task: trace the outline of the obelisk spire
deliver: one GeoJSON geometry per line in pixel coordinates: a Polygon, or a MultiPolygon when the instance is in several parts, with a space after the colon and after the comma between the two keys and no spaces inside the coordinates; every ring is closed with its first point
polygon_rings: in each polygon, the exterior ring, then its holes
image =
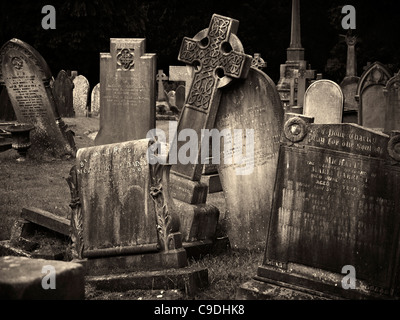
{"type": "Polygon", "coordinates": [[[291,27],[291,33],[290,46],[287,50],[287,61],[297,61],[304,60],[304,48],[302,48],[301,41],[300,15],[300,0],[292,0],[292,4],[291,27]]]}

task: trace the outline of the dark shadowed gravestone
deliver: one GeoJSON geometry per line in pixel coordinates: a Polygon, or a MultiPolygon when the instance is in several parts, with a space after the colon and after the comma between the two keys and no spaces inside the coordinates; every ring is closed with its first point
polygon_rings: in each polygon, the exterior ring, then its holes
{"type": "Polygon", "coordinates": [[[4,44],[0,51],[0,66],[1,64],[0,80],[4,81],[18,121],[34,125],[35,129],[31,133],[32,146],[29,153],[41,155],[45,153],[57,157],[65,155],[75,155],[75,148],[72,133],[66,130],[66,127],[59,116],[55,105],[55,101],[50,86],[51,72],[47,64],[43,58],[34,48],[20,40],[13,39],[4,44]]]}
{"type": "MultiPolygon", "coordinates": [[[[400,136],[390,136],[353,124],[317,124],[307,123],[310,119],[296,117],[288,118],[285,124],[281,142],[274,198],[263,264],[258,269],[256,279],[242,288],[258,287],[258,294],[268,298],[267,289],[272,287],[266,282],[279,283],[282,287],[295,289],[299,292],[313,292],[315,297],[336,297],[352,299],[364,299],[379,298],[384,299],[399,298],[400,292],[399,264],[400,226],[400,200],[398,196],[400,189],[399,144],[400,136]]],[[[241,294],[247,295],[248,290],[241,290],[241,294]]]]}
{"type": "Polygon", "coordinates": [[[100,53],[100,130],[95,140],[96,145],[119,142],[137,139],[144,139],[149,130],[155,128],[155,90],[156,58],[156,54],[145,53],[145,39],[111,39],[110,49],[110,53],[100,53]]]}
{"type": "Polygon", "coordinates": [[[362,126],[380,131],[384,130],[385,123],[386,101],[384,94],[384,88],[387,82],[392,76],[391,72],[387,68],[386,66],[378,62],[375,62],[368,67],[361,76],[357,89],[356,98],[359,102],[358,123],[362,126]]]}
{"type": "Polygon", "coordinates": [[[98,116],[100,111],[100,83],[98,83],[93,89],[91,95],[91,115],[96,116],[98,116]]]}
{"type": "Polygon", "coordinates": [[[5,86],[0,86],[1,93],[0,94],[0,120],[7,121],[12,121],[16,120],[16,116],[11,102],[8,94],[7,89],[5,86]]]}
{"type": "Polygon", "coordinates": [[[384,93],[386,100],[385,124],[384,128],[384,132],[387,133],[391,132],[393,130],[400,130],[400,72],[399,72],[389,79],[384,89],[384,93]]]}
{"type": "Polygon", "coordinates": [[[185,103],[185,88],[183,85],[179,85],[175,91],[175,99],[176,105],[180,112],[183,108],[185,103]]]}
{"type": "MultiPolygon", "coordinates": [[[[169,194],[169,166],[164,166],[157,164],[150,164],[148,160],[148,149],[154,141],[145,139],[78,149],[76,166],[71,169],[69,181],[73,203],[80,205],[73,206],[72,223],[75,252],[78,258],[100,258],[125,255],[124,262],[133,264],[127,268],[150,269],[168,267],[180,267],[186,265],[186,253],[181,244],[180,224],[179,219],[176,215],[173,201],[169,194]],[[142,257],[144,253],[154,254],[152,260],[142,257]]],[[[112,264],[112,260],[98,260],[99,263],[112,264]]]]}
{"type": "Polygon", "coordinates": [[[314,123],[323,124],[327,124],[342,123],[343,109],[343,99],[344,101],[343,93],[339,85],[330,80],[323,79],[313,82],[308,88],[305,93],[303,111],[304,115],[310,117],[314,117],[314,123]]]}
{"type": "Polygon", "coordinates": [[[265,245],[267,228],[270,214],[276,170],[280,135],[284,112],[279,95],[273,82],[263,71],[251,68],[246,80],[238,80],[224,89],[222,95],[216,119],[215,126],[221,133],[225,130],[229,132],[223,141],[231,141],[231,146],[227,151],[227,158],[224,154],[224,143],[221,142],[221,161],[218,169],[226,201],[226,227],[231,247],[243,249],[260,248],[265,245]],[[227,164],[228,157],[232,157],[233,151],[241,145],[243,156],[247,155],[246,148],[250,148],[251,139],[254,144],[254,152],[242,165],[233,160],[231,164],[227,164]],[[241,129],[242,133],[238,138],[233,136],[236,129],[241,129]],[[245,131],[249,129],[254,130],[253,140],[250,134],[245,131]]]}
{"type": "Polygon", "coordinates": [[[90,87],[89,82],[86,77],[82,75],[77,75],[73,80],[73,86],[74,84],[73,93],[73,102],[74,110],[76,115],[85,116],[87,115],[88,109],[88,105],[89,89],[90,87]]]}
{"type": "Polygon", "coordinates": [[[61,70],[58,74],[54,82],[53,87],[53,91],[56,104],[60,117],[74,117],[75,113],[73,103],[73,93],[74,85],[72,81],[65,71],[61,70]]]}

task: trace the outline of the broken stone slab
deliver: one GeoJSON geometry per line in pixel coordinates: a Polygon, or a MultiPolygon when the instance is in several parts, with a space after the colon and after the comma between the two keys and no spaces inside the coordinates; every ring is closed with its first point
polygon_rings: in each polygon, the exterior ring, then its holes
{"type": "Polygon", "coordinates": [[[41,300],[45,299],[58,300],[77,300],[84,299],[85,292],[83,267],[79,264],[75,263],[49,260],[39,259],[33,259],[22,257],[5,256],[0,258],[0,299],[15,300],[41,300]]]}

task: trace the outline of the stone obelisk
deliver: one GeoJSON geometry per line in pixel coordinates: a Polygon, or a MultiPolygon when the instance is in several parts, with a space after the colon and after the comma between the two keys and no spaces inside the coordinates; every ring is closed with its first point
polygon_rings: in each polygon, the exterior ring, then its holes
{"type": "Polygon", "coordinates": [[[302,110],[304,95],[310,81],[315,78],[315,70],[307,69],[307,61],[304,60],[304,49],[301,44],[300,13],[300,0],[292,0],[291,31],[290,45],[287,51],[287,59],[286,63],[280,66],[280,78],[277,87],[282,102],[286,112],[293,112],[302,113],[302,110]]]}

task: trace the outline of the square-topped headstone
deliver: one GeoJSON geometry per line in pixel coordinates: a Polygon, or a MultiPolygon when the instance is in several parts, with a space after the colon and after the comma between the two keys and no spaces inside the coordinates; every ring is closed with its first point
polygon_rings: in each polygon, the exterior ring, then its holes
{"type": "Polygon", "coordinates": [[[303,112],[305,116],[314,117],[314,123],[321,124],[327,124],[342,123],[343,111],[343,93],[339,85],[330,80],[322,79],[323,80],[318,80],[312,83],[307,89],[304,96],[304,101],[303,112]]]}
{"type": "Polygon", "coordinates": [[[18,121],[34,125],[35,129],[31,133],[32,146],[29,152],[41,154],[44,152],[54,156],[75,155],[75,148],[72,137],[63,125],[58,113],[50,83],[52,77],[51,72],[47,64],[41,55],[32,47],[23,41],[17,39],[13,39],[4,44],[0,51],[0,61],[1,67],[0,78],[5,84],[18,121]]]}
{"type": "Polygon", "coordinates": [[[399,197],[400,175],[398,144],[400,140],[400,135],[389,136],[354,124],[313,124],[300,117],[295,116],[288,119],[285,124],[280,149],[274,197],[263,265],[259,267],[256,280],[275,283],[302,291],[314,292],[321,296],[325,294],[337,297],[353,299],[386,298],[398,298],[400,293],[399,270],[400,218],[398,214],[400,207],[399,197]]]}
{"type": "Polygon", "coordinates": [[[110,46],[110,53],[100,53],[100,129],[95,141],[96,145],[112,143],[145,138],[149,130],[155,128],[155,90],[156,58],[156,54],[145,53],[145,39],[118,39],[112,38],[110,46]]]}

